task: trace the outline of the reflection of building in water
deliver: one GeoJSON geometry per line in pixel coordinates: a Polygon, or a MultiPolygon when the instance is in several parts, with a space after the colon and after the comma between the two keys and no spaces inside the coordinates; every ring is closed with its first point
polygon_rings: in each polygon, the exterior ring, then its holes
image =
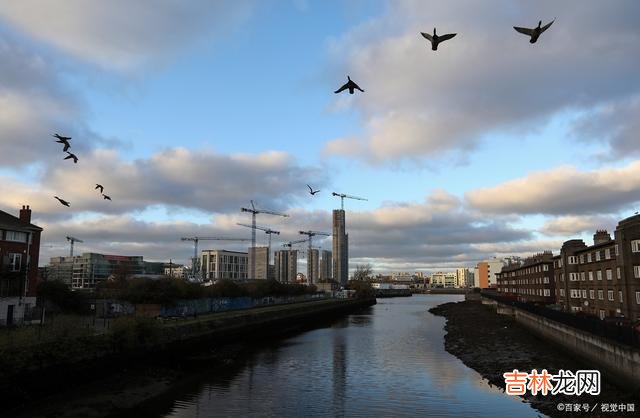
{"type": "Polygon", "coordinates": [[[343,335],[337,335],[334,337],[333,348],[333,398],[334,415],[339,416],[343,416],[344,414],[345,394],[346,388],[346,372],[347,368],[346,363],[346,344],[345,344],[343,335]]]}

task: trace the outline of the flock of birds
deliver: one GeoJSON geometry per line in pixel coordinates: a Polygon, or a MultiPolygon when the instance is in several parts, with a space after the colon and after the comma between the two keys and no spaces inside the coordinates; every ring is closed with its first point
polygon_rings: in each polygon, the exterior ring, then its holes
{"type": "MultiPolygon", "coordinates": [[[[530,43],[536,43],[538,39],[555,21],[555,19],[542,27],[542,21],[538,21],[538,26],[533,28],[527,28],[514,26],[515,31],[530,37],[530,43]]],[[[432,34],[421,32],[421,35],[431,43],[431,49],[436,52],[439,44],[455,37],[457,33],[438,35],[435,27],[432,34]]],[[[63,150],[68,154],[63,160],[71,159],[77,164],[78,160],[78,156],[68,151],[71,147],[69,141],[73,138],[59,135],[57,133],[53,135],[57,140],[56,142],[64,145],[63,150]]],[[[354,94],[355,90],[359,90],[361,92],[365,92],[347,75],[348,81],[333,93],[338,94],[348,89],[349,94],[354,94]]],[[[103,199],[111,201],[110,197],[104,194],[104,187],[100,184],[96,184],[95,189],[102,195],[103,199]]],[[[63,206],[71,207],[69,202],[57,196],[54,196],[63,206]]],[[[310,196],[314,196],[321,190],[314,190],[311,186],[307,184],[310,196]]]]}
{"type": "MultiPolygon", "coordinates": [[[[68,151],[71,147],[70,142],[72,138],[71,137],[63,136],[57,133],[52,135],[54,137],[58,140],[54,141],[57,143],[63,144],[63,152],[66,152],[68,155],[63,159],[65,160],[72,159],[75,165],[78,163],[78,157],[74,154],[68,151]]],[[[112,200],[110,196],[104,194],[104,187],[100,184],[96,184],[94,189],[99,191],[102,196],[104,200],[112,200]]],[[[57,196],[53,197],[58,200],[60,204],[67,207],[71,206],[70,202],[64,199],[57,196]]]]}
{"type": "MultiPolygon", "coordinates": [[[[515,26],[513,28],[520,33],[530,37],[530,43],[536,43],[541,34],[547,30],[555,21],[555,19],[542,27],[542,21],[538,21],[538,26],[533,28],[527,28],[515,26]]],[[[437,35],[435,27],[432,34],[421,32],[421,35],[431,43],[431,49],[436,52],[439,44],[455,37],[458,33],[453,33],[442,35],[437,35]]],[[[361,88],[348,76],[348,81],[333,93],[340,93],[347,89],[350,94],[354,94],[354,90],[358,90],[362,92],[365,91],[361,88]]]]}

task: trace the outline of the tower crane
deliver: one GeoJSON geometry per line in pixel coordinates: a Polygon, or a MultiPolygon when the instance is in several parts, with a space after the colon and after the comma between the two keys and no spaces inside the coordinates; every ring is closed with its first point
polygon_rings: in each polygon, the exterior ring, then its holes
{"type": "Polygon", "coordinates": [[[282,246],[287,247],[290,249],[292,248],[292,245],[306,242],[309,240],[307,239],[302,239],[298,240],[292,241],[285,243],[283,243],[282,246]]]}
{"type": "Polygon", "coordinates": [[[199,241],[235,241],[239,242],[246,241],[250,240],[246,238],[226,237],[211,237],[195,236],[193,237],[182,237],[181,241],[194,241],[194,256],[192,260],[192,274],[197,277],[200,272],[199,272],[197,260],[198,260],[198,245],[199,241]]]}
{"type": "Polygon", "coordinates": [[[309,285],[314,282],[313,269],[311,264],[311,260],[312,240],[313,236],[331,236],[332,234],[327,233],[318,231],[314,231],[308,230],[310,231],[299,231],[299,234],[308,236],[308,240],[307,271],[307,277],[309,285]]]}
{"type": "Polygon", "coordinates": [[[341,210],[344,210],[344,200],[345,198],[357,200],[367,201],[368,199],[356,196],[340,193],[332,192],[332,196],[340,197],[341,199],[341,210]]]}
{"type": "MultiPolygon", "coordinates": [[[[268,214],[276,216],[288,217],[290,215],[266,209],[258,209],[256,208],[253,200],[250,200],[251,208],[241,207],[241,212],[248,212],[252,214],[252,224],[251,222],[252,234],[251,238],[252,244],[252,248],[255,248],[256,244],[256,215],[261,213],[268,214]]],[[[255,278],[255,261],[252,264],[252,278],[255,278]]]]}
{"type": "MultiPolygon", "coordinates": [[[[272,238],[272,234],[280,235],[280,231],[276,231],[268,227],[255,225],[255,229],[256,229],[264,231],[268,236],[268,263],[266,264],[270,264],[270,253],[272,238]]],[[[241,223],[237,223],[237,225],[246,227],[250,228],[254,228],[254,226],[247,224],[241,223]]]]}
{"type": "Polygon", "coordinates": [[[80,239],[72,236],[66,236],[66,240],[70,242],[70,257],[74,256],[73,255],[74,243],[76,242],[83,243],[83,240],[80,239]]]}

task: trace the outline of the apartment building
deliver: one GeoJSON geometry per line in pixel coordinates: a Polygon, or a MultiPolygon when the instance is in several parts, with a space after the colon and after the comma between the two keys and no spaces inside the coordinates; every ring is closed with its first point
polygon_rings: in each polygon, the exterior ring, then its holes
{"type": "Polygon", "coordinates": [[[554,257],[550,251],[546,251],[542,253],[537,254],[520,261],[511,261],[502,267],[501,272],[497,274],[497,291],[513,298],[519,301],[542,304],[551,304],[555,303],[555,282],[553,273],[554,269],[554,257]]]}

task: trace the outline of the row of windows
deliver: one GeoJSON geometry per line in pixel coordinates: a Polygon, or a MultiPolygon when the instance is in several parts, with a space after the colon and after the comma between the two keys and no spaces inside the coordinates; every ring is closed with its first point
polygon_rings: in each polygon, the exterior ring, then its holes
{"type": "MultiPolygon", "coordinates": [[[[4,240],[7,241],[16,242],[27,243],[28,241],[28,234],[25,232],[6,230],[8,231],[4,231],[4,240]]],[[[1,239],[3,235],[1,230],[0,233],[0,239],[1,239]]]]}
{"type": "Polygon", "coordinates": [[[547,296],[551,296],[551,292],[550,289],[532,289],[528,288],[524,289],[520,288],[504,288],[503,291],[506,292],[522,294],[528,295],[547,296]]]}

